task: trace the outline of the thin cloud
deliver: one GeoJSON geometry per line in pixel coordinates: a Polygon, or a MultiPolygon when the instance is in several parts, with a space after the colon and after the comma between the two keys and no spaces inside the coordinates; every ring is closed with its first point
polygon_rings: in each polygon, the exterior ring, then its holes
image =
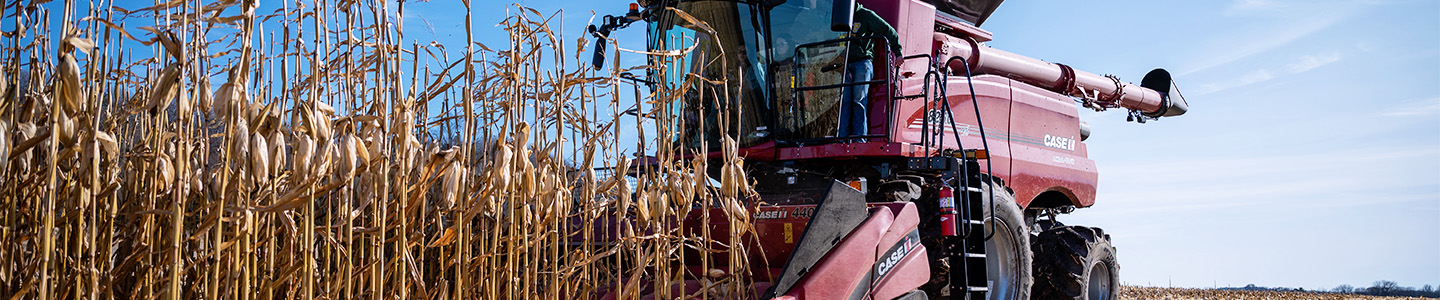
{"type": "MultiPolygon", "coordinates": [[[[1202,85],[1196,95],[1204,95],[1231,89],[1255,84],[1271,80],[1280,77],[1267,69],[1259,69],[1238,77],[1235,77],[1224,81],[1202,85]]],[[[1330,64],[1337,62],[1343,59],[1343,55],[1337,51],[1321,54],[1306,55],[1299,58],[1294,62],[1286,65],[1286,73],[1281,75],[1290,75],[1302,73],[1330,64]]]]}
{"type": "Polygon", "coordinates": [[[1230,64],[1274,49],[1319,32],[1349,17],[1348,12],[1327,16],[1316,16],[1312,18],[1297,21],[1281,26],[1272,32],[1244,37],[1217,46],[1216,51],[1207,51],[1209,59],[1202,59],[1197,64],[1186,69],[1177,76],[1183,76],[1230,64]]]}
{"type": "Polygon", "coordinates": [[[1265,0],[1236,0],[1227,9],[1225,13],[1227,15],[1233,15],[1259,11],[1273,11],[1283,9],[1284,5],[1275,1],[1265,0]]]}
{"type": "Polygon", "coordinates": [[[1215,83],[1205,84],[1200,86],[1197,95],[1204,95],[1262,82],[1270,80],[1276,77],[1271,72],[1265,69],[1259,69],[1238,77],[1231,78],[1231,79],[1215,83]]]}
{"type": "Polygon", "coordinates": [[[1342,54],[1338,52],[1329,52],[1331,53],[1322,54],[1308,55],[1301,57],[1300,61],[1287,65],[1292,75],[1304,72],[1339,61],[1343,58],[1342,54]]]}
{"type": "Polygon", "coordinates": [[[1400,117],[1416,117],[1440,115],[1440,97],[1408,103],[1382,113],[1383,116],[1400,117]]]}
{"type": "Polygon", "coordinates": [[[1233,18],[1252,17],[1278,20],[1274,25],[1247,31],[1219,42],[1211,43],[1212,49],[1203,52],[1206,56],[1196,60],[1194,65],[1180,69],[1176,76],[1184,76],[1226,65],[1264,53],[1317,33],[1351,17],[1365,6],[1379,4],[1375,2],[1330,2],[1251,0],[1236,0],[1227,8],[1222,15],[1233,18]]]}

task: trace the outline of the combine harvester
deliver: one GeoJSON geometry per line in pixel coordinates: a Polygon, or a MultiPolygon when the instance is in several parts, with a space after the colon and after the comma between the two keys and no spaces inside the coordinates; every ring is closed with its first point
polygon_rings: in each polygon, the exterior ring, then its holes
{"type": "MultiPolygon", "coordinates": [[[[651,1],[642,1],[623,16],[607,16],[589,32],[601,37],[639,21],[645,25],[648,49],[657,53],[689,50],[687,59],[651,55],[649,80],[635,79],[655,90],[678,89],[685,72],[727,77],[735,99],[698,103],[701,97],[687,97],[668,111],[702,111],[682,118],[705,128],[687,131],[672,142],[718,156],[720,137],[715,117],[728,114],[733,121],[730,130],[761,202],[752,219],[761,252],[750,259],[756,274],[751,278],[766,299],[1116,299],[1119,287],[1118,266],[1110,237],[1099,228],[1061,224],[1055,216],[1094,205],[1098,174],[1084,142],[1090,130],[1079,118],[1078,109],[1125,109],[1136,122],[1184,114],[1188,106],[1163,68],[1149,72],[1139,85],[984,46],[993,34],[979,28],[1002,0],[858,0],[894,27],[899,39],[847,35],[854,23],[856,0],[651,1]],[[868,136],[838,136],[841,88],[868,84],[868,136]],[[864,40],[876,43],[873,81],[845,82],[847,44],[864,40]],[[694,27],[676,9],[708,25],[694,27]],[[904,53],[888,53],[888,43],[899,43],[904,53]],[[698,62],[725,62],[701,68],[698,62]]],[[[605,54],[603,38],[595,48],[596,68],[602,67],[605,54]]],[[[691,274],[706,274],[704,268],[686,263],[691,274]]],[[[699,222],[691,217],[682,226],[699,229],[699,222]]],[[[713,230],[724,231],[728,224],[711,222],[713,230]]],[[[699,288],[690,282],[686,295],[699,288]]]]}

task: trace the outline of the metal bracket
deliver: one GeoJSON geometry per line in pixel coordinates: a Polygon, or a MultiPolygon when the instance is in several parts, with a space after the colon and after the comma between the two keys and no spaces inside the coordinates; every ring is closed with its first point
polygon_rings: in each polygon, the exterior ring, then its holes
{"type": "Polygon", "coordinates": [[[950,170],[952,166],[953,158],[940,156],[930,157],[907,158],[907,168],[911,170],[924,171],[943,171],[950,170]]]}

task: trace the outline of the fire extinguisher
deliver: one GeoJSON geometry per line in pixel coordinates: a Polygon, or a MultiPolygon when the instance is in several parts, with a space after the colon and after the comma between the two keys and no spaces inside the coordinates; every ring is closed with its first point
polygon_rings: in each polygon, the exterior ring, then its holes
{"type": "Polygon", "coordinates": [[[941,223],[942,235],[947,236],[957,236],[957,231],[956,219],[958,214],[956,207],[953,189],[947,184],[943,182],[938,192],[939,208],[941,223]]]}

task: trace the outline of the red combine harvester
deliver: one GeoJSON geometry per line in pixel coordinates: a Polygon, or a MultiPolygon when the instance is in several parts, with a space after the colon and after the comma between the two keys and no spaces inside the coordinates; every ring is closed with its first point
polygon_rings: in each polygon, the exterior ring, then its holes
{"type": "MultiPolygon", "coordinates": [[[[1084,143],[1090,128],[1079,119],[1078,108],[1127,110],[1130,119],[1139,122],[1184,114],[1188,106],[1164,69],[1151,70],[1138,85],[987,47],[993,35],[979,27],[1003,0],[861,0],[857,1],[893,26],[899,39],[850,35],[858,5],[855,0],[643,0],[624,16],[608,16],[588,31],[600,37],[636,22],[646,23],[648,49],[658,52],[687,53],[688,57],[650,56],[651,70],[646,79],[626,77],[657,91],[679,91],[686,73],[729,78],[726,84],[703,82],[694,90],[727,91],[719,97],[689,97],[664,109],[693,125],[671,142],[715,155],[722,131],[737,141],[761,204],[752,219],[761,252],[752,258],[754,278],[765,299],[1115,299],[1118,293],[1118,267],[1110,237],[1098,228],[1060,224],[1055,216],[1094,205],[1098,174],[1084,143]],[[868,136],[839,136],[841,89],[868,85],[868,136]],[[874,79],[845,81],[850,44],[874,42],[874,79]],[[717,116],[730,116],[727,130],[718,129],[717,116]],[[679,11],[709,25],[695,27],[679,11]],[[898,43],[903,53],[887,52],[890,43],[898,43]]],[[[724,231],[724,220],[703,224],[691,217],[683,223],[689,231],[705,226],[724,231]]],[[[595,46],[596,69],[604,63],[604,40],[595,46]]],[[[698,265],[687,266],[693,274],[706,274],[698,265]]]]}

